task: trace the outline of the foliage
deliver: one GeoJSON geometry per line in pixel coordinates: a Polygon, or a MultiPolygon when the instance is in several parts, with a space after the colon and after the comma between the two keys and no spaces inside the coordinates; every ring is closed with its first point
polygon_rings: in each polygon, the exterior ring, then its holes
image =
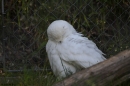
{"type": "Polygon", "coordinates": [[[12,81],[9,79],[5,80],[5,82],[0,82],[0,86],[2,85],[3,86],[52,86],[53,83],[58,81],[55,76],[53,76],[51,71],[36,71],[28,70],[24,69],[26,70],[19,72],[6,72],[3,76],[3,77],[12,78],[12,79],[15,78],[17,78],[12,81]]]}

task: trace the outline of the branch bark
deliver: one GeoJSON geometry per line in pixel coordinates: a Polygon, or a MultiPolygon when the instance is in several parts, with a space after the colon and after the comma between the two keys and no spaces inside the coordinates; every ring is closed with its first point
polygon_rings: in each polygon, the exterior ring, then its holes
{"type": "Polygon", "coordinates": [[[124,81],[128,80],[129,78],[130,80],[130,50],[126,50],[116,55],[105,61],[90,67],[78,72],[74,74],[68,78],[64,79],[64,80],[53,85],[54,86],[111,86],[111,85],[113,86],[123,82],[124,81]]]}

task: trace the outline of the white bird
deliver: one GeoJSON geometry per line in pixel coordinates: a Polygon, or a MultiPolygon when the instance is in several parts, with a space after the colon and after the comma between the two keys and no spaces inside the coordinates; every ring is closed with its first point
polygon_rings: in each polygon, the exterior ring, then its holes
{"type": "Polygon", "coordinates": [[[47,30],[48,40],[49,38],[47,45],[46,44],[46,49],[48,56],[50,64],[54,74],[58,77],[62,78],[74,73],[81,69],[86,68],[103,61],[106,59],[103,55],[104,53],[100,50],[98,48],[94,42],[90,40],[86,37],[82,37],[82,34],[78,33],[77,32],[72,25],[67,22],[68,21],[61,20],[57,20],[53,22],[52,22],[49,26],[47,30]]]}

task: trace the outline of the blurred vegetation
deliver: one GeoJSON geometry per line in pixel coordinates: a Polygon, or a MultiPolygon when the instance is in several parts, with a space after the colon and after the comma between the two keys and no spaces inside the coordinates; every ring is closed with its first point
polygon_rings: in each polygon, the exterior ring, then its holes
{"type": "MultiPolygon", "coordinates": [[[[105,53],[107,58],[123,50],[130,48],[130,1],[128,0],[60,0],[9,0],[5,0],[5,14],[2,20],[2,14],[0,14],[0,19],[1,17],[0,25],[3,21],[3,24],[7,27],[0,30],[1,34],[3,34],[3,29],[4,31],[4,35],[0,35],[0,39],[4,39],[5,45],[0,46],[4,46],[5,52],[5,66],[7,70],[21,70],[25,66],[29,69],[43,69],[46,62],[46,68],[50,68],[45,49],[45,46],[47,42],[47,38],[46,31],[48,26],[52,21],[60,19],[65,20],[69,22],[74,26],[77,31],[82,32],[85,36],[94,41],[101,50],[105,53]]],[[[4,42],[0,40],[1,44],[4,42]]],[[[1,54],[3,51],[0,52],[1,54]]],[[[2,61],[1,58],[0,61],[2,61]]]]}
{"type": "Polygon", "coordinates": [[[1,76],[0,76],[1,83],[0,81],[0,86],[53,86],[51,85],[59,80],[53,75],[52,76],[52,72],[49,72],[45,70],[44,72],[37,71],[33,71],[27,70],[26,69],[22,72],[14,72],[16,73],[9,72],[5,72],[7,73],[1,76]],[[3,79],[1,79],[2,76],[3,79]]]}

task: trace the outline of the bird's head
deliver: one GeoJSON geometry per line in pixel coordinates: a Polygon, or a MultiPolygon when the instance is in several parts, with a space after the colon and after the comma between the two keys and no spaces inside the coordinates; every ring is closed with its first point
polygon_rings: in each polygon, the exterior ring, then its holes
{"type": "Polygon", "coordinates": [[[62,42],[64,38],[74,33],[76,33],[76,31],[73,27],[72,25],[67,22],[63,20],[57,20],[53,22],[49,25],[49,26],[47,30],[47,32],[49,40],[51,40],[57,42],[62,42]]]}

